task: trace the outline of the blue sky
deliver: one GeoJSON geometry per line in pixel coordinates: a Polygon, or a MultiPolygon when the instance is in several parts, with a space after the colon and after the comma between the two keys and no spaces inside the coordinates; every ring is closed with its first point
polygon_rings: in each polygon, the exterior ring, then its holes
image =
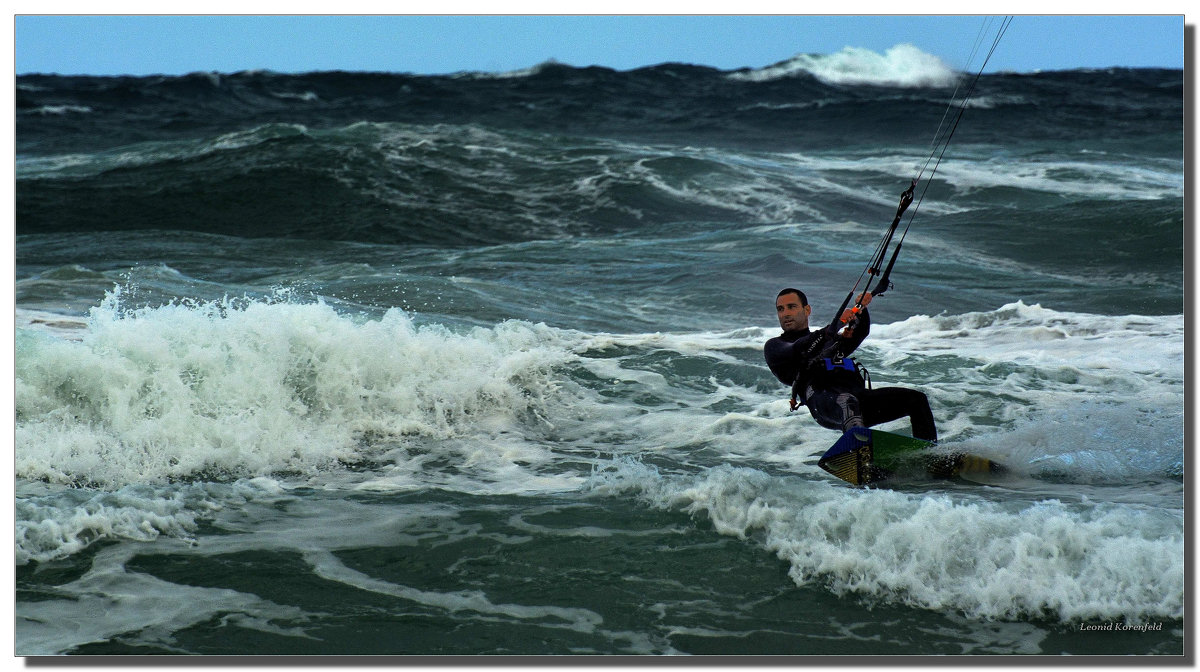
{"type": "MultiPolygon", "coordinates": [[[[63,74],[136,75],[263,69],[286,72],[341,69],[436,74],[466,71],[502,72],[527,68],[551,59],[576,66],[601,65],[621,70],[668,62],[687,62],[729,69],[766,66],[802,53],[835,53],[850,45],[882,53],[896,44],[909,43],[957,68],[976,67],[981,60],[967,62],[987,16],[217,16],[18,16],[15,21],[15,73],[54,72],[63,74]]],[[[1159,16],[1017,16],[987,69],[1024,72],[1085,67],[1183,67],[1183,15],[1159,16]]]]}

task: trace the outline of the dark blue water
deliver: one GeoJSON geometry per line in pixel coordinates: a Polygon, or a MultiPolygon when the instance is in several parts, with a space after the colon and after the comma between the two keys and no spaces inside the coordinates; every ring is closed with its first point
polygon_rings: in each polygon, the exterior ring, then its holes
{"type": "Polygon", "coordinates": [[[17,654],[1181,654],[1183,650],[1183,73],[1173,70],[1075,71],[982,76],[944,159],[922,195],[888,294],[871,305],[875,326],[859,354],[877,383],[917,386],[929,394],[944,444],[1007,464],[1010,477],[988,485],[946,480],[858,490],[830,478],[815,461],[837,437],[796,412],[762,363],[761,344],[775,333],[772,298],[781,286],[803,286],[819,315],[830,317],[863,268],[909,180],[920,173],[959,76],[937,65],[895,77],[806,57],[754,72],[675,64],[625,72],[547,64],[524,72],[433,77],[379,73],[240,73],[141,78],[22,76],[17,78],[16,420],[17,654]]]}

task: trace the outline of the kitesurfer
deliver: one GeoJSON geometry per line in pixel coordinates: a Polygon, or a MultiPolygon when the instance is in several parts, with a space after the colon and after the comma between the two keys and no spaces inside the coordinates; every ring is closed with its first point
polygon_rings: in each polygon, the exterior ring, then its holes
{"type": "Polygon", "coordinates": [[[937,441],[936,427],[927,396],[920,391],[901,387],[869,388],[856,362],[849,357],[869,334],[870,315],[864,306],[857,314],[857,322],[849,336],[840,334],[836,322],[819,330],[809,330],[811,308],[804,293],[795,288],[785,288],[776,297],[776,311],[783,333],[765,343],[764,354],[769,368],[780,381],[792,387],[793,410],[800,405],[807,405],[814,419],[823,427],[844,431],[852,427],[872,426],[909,416],[913,437],[937,441]]]}

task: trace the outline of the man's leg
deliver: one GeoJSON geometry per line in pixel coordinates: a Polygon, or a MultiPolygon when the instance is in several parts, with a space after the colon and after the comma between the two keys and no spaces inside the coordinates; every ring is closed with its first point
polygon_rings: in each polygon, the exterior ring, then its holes
{"type": "Polygon", "coordinates": [[[937,441],[937,430],[930,406],[926,395],[918,390],[898,387],[886,387],[859,392],[863,420],[867,426],[872,426],[901,418],[906,416],[910,418],[913,437],[933,441],[937,441]]]}
{"type": "Polygon", "coordinates": [[[852,427],[866,426],[860,408],[860,403],[856,395],[862,392],[851,393],[842,391],[822,390],[814,393],[806,402],[813,417],[821,426],[831,429],[845,431],[852,427]]]}

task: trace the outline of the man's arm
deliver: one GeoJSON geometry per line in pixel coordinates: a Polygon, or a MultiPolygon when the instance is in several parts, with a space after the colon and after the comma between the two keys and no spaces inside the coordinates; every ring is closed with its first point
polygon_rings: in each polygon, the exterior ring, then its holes
{"type": "Polygon", "coordinates": [[[796,373],[795,361],[794,344],[781,338],[777,337],[768,340],[764,347],[764,354],[768,367],[776,378],[786,385],[791,385],[796,373]]]}
{"type": "Polygon", "coordinates": [[[843,356],[848,356],[857,349],[869,334],[871,322],[869,311],[864,307],[860,312],[858,316],[858,321],[851,336],[840,338],[840,343],[839,350],[843,356]]]}

